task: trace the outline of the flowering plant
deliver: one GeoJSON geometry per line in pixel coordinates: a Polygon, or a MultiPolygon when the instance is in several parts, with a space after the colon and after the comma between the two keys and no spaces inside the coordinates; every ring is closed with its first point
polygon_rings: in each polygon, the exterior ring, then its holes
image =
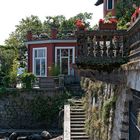
{"type": "Polygon", "coordinates": [[[85,24],[82,20],[78,19],[75,21],[75,23],[76,27],[82,29],[86,28],[85,27],[85,24]]]}
{"type": "Polygon", "coordinates": [[[118,22],[116,18],[110,18],[108,19],[101,19],[100,18],[99,23],[117,23],[118,22]]]}
{"type": "Polygon", "coordinates": [[[137,7],[135,11],[132,15],[131,18],[131,22],[133,22],[137,19],[140,14],[140,7],[138,7],[138,9],[137,7]]]}
{"type": "Polygon", "coordinates": [[[117,23],[118,22],[116,18],[112,17],[112,13],[110,11],[105,17],[104,19],[100,19],[99,22],[100,23],[117,23]]]}

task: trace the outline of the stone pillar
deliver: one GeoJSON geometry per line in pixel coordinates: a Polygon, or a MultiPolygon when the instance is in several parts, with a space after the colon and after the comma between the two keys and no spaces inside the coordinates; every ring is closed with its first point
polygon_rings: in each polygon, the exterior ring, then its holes
{"type": "Polygon", "coordinates": [[[51,31],[51,39],[56,39],[57,37],[58,30],[56,28],[52,28],[51,31]]]}
{"type": "Polygon", "coordinates": [[[31,41],[32,39],[32,33],[33,32],[29,31],[27,33],[27,41],[31,41]]]}

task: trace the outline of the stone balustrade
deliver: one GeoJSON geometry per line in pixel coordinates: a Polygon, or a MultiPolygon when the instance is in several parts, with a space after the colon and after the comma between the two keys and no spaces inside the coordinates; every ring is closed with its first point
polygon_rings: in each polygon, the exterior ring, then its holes
{"type": "Polygon", "coordinates": [[[101,70],[106,68],[106,67],[110,68],[110,66],[113,66],[113,68],[118,67],[123,64],[140,59],[140,15],[135,22],[127,29],[129,30],[100,30],[84,31],[80,31],[76,32],[78,45],[77,50],[77,56],[76,63],[78,67],[83,68],[89,68],[101,70]]]}
{"type": "Polygon", "coordinates": [[[125,37],[126,31],[118,30],[94,30],[92,31],[81,31],[77,32],[77,36],[78,48],[77,47],[78,56],[76,61],[77,65],[81,65],[83,67],[92,67],[96,68],[104,65],[121,64],[125,63],[126,53],[126,49],[124,45],[125,41],[125,37]]]}

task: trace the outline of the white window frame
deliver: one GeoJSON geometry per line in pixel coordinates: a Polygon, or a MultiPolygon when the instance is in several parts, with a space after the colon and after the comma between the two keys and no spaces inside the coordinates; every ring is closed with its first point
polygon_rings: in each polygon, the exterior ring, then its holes
{"type": "MultiPolygon", "coordinates": [[[[66,46],[64,47],[55,47],[55,65],[57,65],[57,50],[60,49],[72,49],[73,53],[72,55],[73,55],[72,59],[72,63],[75,63],[75,46],[71,46],[67,47],[66,46]]],[[[68,69],[68,75],[70,75],[70,70],[68,69]]],[[[61,54],[60,56],[60,63],[61,63],[61,54]]],[[[68,63],[68,67],[70,68],[70,64],[68,63]]],[[[61,69],[63,68],[60,67],[60,73],[62,70],[61,69]]],[[[68,60],[68,62],[71,61],[69,59],[68,57],[68,60]]],[[[67,57],[65,57],[63,56],[62,58],[67,58],[67,57]]]]}
{"type": "Polygon", "coordinates": [[[112,9],[109,9],[108,5],[109,1],[110,0],[107,0],[107,10],[111,10],[114,9],[114,0],[112,0],[112,9]]]}
{"type": "MultiPolygon", "coordinates": [[[[33,54],[32,58],[33,62],[32,68],[33,70],[33,74],[34,74],[38,77],[47,77],[47,68],[46,70],[47,66],[47,47],[40,47],[38,48],[33,48],[33,54]],[[42,76],[40,73],[40,75],[36,75],[35,72],[35,50],[41,50],[41,49],[45,50],[45,75],[42,76]]],[[[43,56],[43,58],[44,58],[44,57],[43,56]]]]}

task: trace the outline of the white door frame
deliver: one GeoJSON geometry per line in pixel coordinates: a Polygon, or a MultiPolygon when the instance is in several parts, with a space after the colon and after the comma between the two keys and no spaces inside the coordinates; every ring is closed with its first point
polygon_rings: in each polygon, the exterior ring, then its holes
{"type": "Polygon", "coordinates": [[[60,71],[62,71],[61,64],[62,66],[62,58],[68,58],[68,75],[70,75],[70,60],[69,55],[70,57],[70,53],[69,49],[72,49],[72,63],[75,63],[75,46],[71,46],[67,47],[66,46],[64,47],[55,47],[55,65],[57,65],[57,50],[60,49],[60,50],[64,49],[68,49],[68,56],[61,56],[61,50],[60,53],[60,71]]]}
{"type": "Polygon", "coordinates": [[[47,47],[39,47],[37,48],[33,48],[32,59],[32,66],[33,74],[35,74],[35,66],[34,68],[35,64],[35,60],[34,62],[35,54],[35,50],[37,50],[44,49],[45,51],[45,75],[43,76],[40,75],[36,77],[47,77],[47,47]]]}

